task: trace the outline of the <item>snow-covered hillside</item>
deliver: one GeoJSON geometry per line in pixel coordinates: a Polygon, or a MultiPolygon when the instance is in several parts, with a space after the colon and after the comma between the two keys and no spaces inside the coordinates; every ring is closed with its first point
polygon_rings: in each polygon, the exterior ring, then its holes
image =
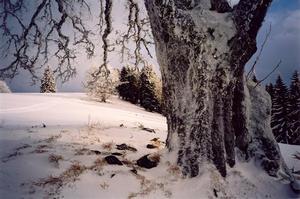
{"type": "MultiPolygon", "coordinates": [[[[182,179],[178,168],[174,163],[171,155],[167,155],[164,145],[167,133],[166,119],[159,114],[146,112],[141,108],[113,97],[110,103],[99,103],[91,101],[82,93],[59,93],[57,94],[0,94],[0,198],[158,198],[214,198],[218,197],[241,198],[278,198],[297,197],[291,192],[288,183],[267,176],[256,166],[256,162],[238,164],[236,168],[228,170],[228,176],[225,180],[212,168],[207,167],[199,177],[191,179],[182,179]],[[136,160],[147,154],[153,154],[152,158],[156,160],[160,159],[158,166],[151,169],[142,168],[136,164],[136,160]],[[105,157],[112,155],[119,159],[121,165],[109,165],[105,157]]],[[[292,156],[300,150],[300,146],[281,145],[282,152],[290,168],[300,171],[300,162],[292,156]]]]}

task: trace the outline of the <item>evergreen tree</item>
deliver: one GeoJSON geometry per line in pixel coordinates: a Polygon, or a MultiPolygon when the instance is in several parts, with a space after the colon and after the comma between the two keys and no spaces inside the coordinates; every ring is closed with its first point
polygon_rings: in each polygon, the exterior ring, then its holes
{"type": "Polygon", "coordinates": [[[271,83],[266,85],[266,90],[269,94],[271,97],[272,103],[273,101],[275,89],[274,91],[274,85],[271,83]]]}
{"type": "Polygon", "coordinates": [[[128,84],[128,89],[126,94],[128,95],[128,101],[130,101],[132,103],[137,104],[139,99],[139,78],[138,71],[136,69],[130,68],[127,76],[128,84]]]}
{"type": "Polygon", "coordinates": [[[129,99],[128,96],[129,96],[128,92],[129,86],[128,79],[129,67],[122,67],[121,71],[119,75],[119,82],[120,80],[118,87],[117,85],[117,90],[119,95],[123,100],[127,100],[129,99]]]}
{"type": "Polygon", "coordinates": [[[289,111],[290,109],[289,116],[289,123],[291,134],[289,139],[289,143],[292,144],[299,144],[300,146],[300,86],[299,73],[296,71],[295,71],[292,77],[289,92],[289,107],[290,105],[289,111]]]}
{"type": "Polygon", "coordinates": [[[272,107],[272,120],[271,124],[273,131],[273,133],[278,143],[279,142],[284,143],[288,143],[290,131],[289,130],[289,123],[288,112],[289,114],[288,107],[288,90],[281,77],[279,75],[274,86],[273,106],[272,107]]]}
{"type": "Polygon", "coordinates": [[[132,103],[138,103],[139,95],[139,83],[138,72],[134,69],[131,68],[127,66],[122,68],[120,74],[120,82],[118,86],[117,85],[117,90],[119,94],[120,97],[124,100],[129,101],[132,103]]]}
{"type": "Polygon", "coordinates": [[[160,103],[159,104],[159,99],[156,92],[155,77],[156,75],[151,67],[148,66],[143,68],[141,73],[140,76],[140,103],[142,107],[149,111],[161,112],[160,103]]]}
{"type": "Polygon", "coordinates": [[[272,83],[268,84],[270,85],[267,84],[266,86],[266,90],[269,94],[271,97],[271,98],[273,102],[274,94],[274,87],[272,83]]]}
{"type": "Polygon", "coordinates": [[[43,93],[55,93],[56,91],[56,86],[53,72],[50,68],[49,65],[45,70],[43,76],[41,80],[40,92],[43,93]]]}

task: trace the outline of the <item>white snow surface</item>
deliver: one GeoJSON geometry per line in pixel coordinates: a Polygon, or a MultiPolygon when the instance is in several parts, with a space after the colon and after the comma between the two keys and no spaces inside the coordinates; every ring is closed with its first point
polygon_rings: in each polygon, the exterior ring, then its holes
{"type": "MultiPolygon", "coordinates": [[[[123,101],[114,96],[109,103],[101,103],[90,101],[84,93],[18,94],[0,94],[0,198],[115,198],[214,198],[218,197],[239,198],[295,198],[300,197],[291,192],[289,185],[285,181],[267,176],[264,171],[260,169],[256,162],[240,162],[232,169],[228,169],[228,175],[226,179],[222,178],[212,165],[203,166],[201,175],[191,179],[183,178],[170,155],[164,148],[164,143],[167,133],[166,119],[159,114],[147,112],[139,107],[123,101]],[[144,169],[135,165],[135,161],[144,155],[151,153],[155,153],[161,156],[159,165],[151,169],[144,169]],[[121,166],[109,165],[102,159],[114,152],[118,152],[123,155],[117,157],[126,164],[121,166]],[[123,143],[135,147],[137,152],[116,150],[116,144],[123,143]],[[50,155],[62,156],[56,163],[49,160],[50,155]],[[140,128],[143,127],[154,129],[156,133],[151,133],[140,128]],[[146,148],[147,143],[159,146],[155,149],[146,148]],[[90,150],[100,151],[102,154],[96,154],[90,150]],[[134,168],[138,174],[129,171],[134,168]],[[154,138],[159,138],[156,142],[150,140],[154,138]],[[98,159],[98,164],[93,163],[98,159]]],[[[282,153],[289,167],[300,171],[300,162],[292,156],[300,150],[299,146],[281,145],[282,153]]]]}

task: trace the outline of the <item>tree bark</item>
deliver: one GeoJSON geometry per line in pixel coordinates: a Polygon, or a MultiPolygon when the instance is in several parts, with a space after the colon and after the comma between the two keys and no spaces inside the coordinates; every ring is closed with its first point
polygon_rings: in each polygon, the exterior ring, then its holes
{"type": "MultiPolygon", "coordinates": [[[[155,41],[157,58],[162,72],[163,88],[168,126],[167,148],[171,151],[177,153],[177,163],[182,169],[184,175],[193,177],[198,175],[202,164],[209,162],[213,163],[220,172],[222,176],[226,176],[226,162],[231,167],[235,165],[236,149],[247,159],[256,155],[255,148],[252,142],[255,137],[259,142],[257,148],[261,148],[266,155],[275,165],[271,173],[275,175],[281,164],[280,152],[276,143],[270,134],[263,142],[262,136],[256,136],[250,126],[251,121],[248,113],[252,111],[247,101],[250,97],[246,97],[249,88],[245,85],[244,68],[246,63],[256,51],[256,35],[261,25],[271,0],[242,0],[232,9],[225,0],[172,0],[168,1],[158,0],[145,0],[155,41]]],[[[263,122],[269,120],[266,115],[263,122]]],[[[266,126],[269,132],[269,122],[266,126]]],[[[265,129],[260,129],[263,135],[265,129]]],[[[270,106],[266,102],[263,106],[270,106]]]]}

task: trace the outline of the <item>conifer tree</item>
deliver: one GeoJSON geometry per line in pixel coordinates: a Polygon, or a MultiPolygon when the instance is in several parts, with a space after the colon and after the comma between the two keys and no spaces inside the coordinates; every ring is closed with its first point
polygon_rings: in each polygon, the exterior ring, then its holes
{"type": "Polygon", "coordinates": [[[135,104],[138,103],[139,95],[139,83],[138,72],[134,69],[127,66],[121,69],[120,76],[120,82],[118,86],[117,85],[117,90],[119,94],[119,95],[122,99],[130,102],[135,104]]]}
{"type": "Polygon", "coordinates": [[[270,83],[266,85],[266,90],[269,94],[271,97],[271,98],[273,102],[274,94],[274,87],[272,83],[270,83]]]}
{"type": "Polygon", "coordinates": [[[120,80],[118,87],[117,85],[117,90],[119,95],[123,100],[127,100],[129,99],[128,96],[128,91],[129,87],[128,80],[129,67],[122,67],[121,71],[119,75],[119,82],[120,80]]]}
{"type": "Polygon", "coordinates": [[[298,71],[295,71],[293,74],[291,81],[289,92],[289,118],[289,123],[291,134],[289,139],[289,143],[292,144],[296,144],[300,145],[300,84],[299,75],[298,71]]]}
{"type": "Polygon", "coordinates": [[[45,70],[43,76],[41,80],[40,92],[43,93],[55,93],[56,91],[56,85],[53,72],[50,68],[49,65],[45,70]]]}
{"type": "Polygon", "coordinates": [[[137,104],[139,99],[139,78],[138,71],[136,69],[132,68],[130,68],[127,76],[128,84],[128,88],[127,92],[128,96],[128,101],[130,101],[132,103],[137,104]]]}
{"type": "Polygon", "coordinates": [[[279,142],[284,143],[288,143],[290,131],[289,130],[289,123],[288,112],[289,114],[288,107],[288,90],[281,77],[282,76],[278,76],[276,83],[274,87],[274,93],[272,111],[272,120],[271,124],[273,131],[273,133],[278,143],[279,142]]]}
{"type": "Polygon", "coordinates": [[[159,100],[156,91],[155,78],[156,75],[151,67],[147,66],[143,68],[140,75],[140,105],[149,111],[161,112],[161,111],[159,100]]]}

